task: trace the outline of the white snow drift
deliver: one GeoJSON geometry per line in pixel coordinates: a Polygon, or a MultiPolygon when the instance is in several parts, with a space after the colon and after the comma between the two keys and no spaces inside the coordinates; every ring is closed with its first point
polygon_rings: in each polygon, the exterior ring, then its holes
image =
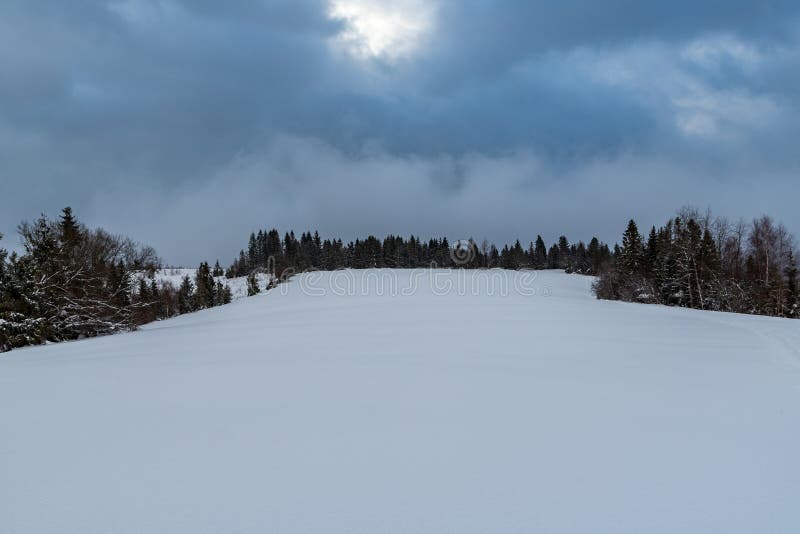
{"type": "Polygon", "coordinates": [[[15,351],[0,357],[0,531],[7,534],[351,532],[556,533],[800,533],[800,322],[593,300],[587,278],[556,273],[464,272],[350,271],[302,276],[266,294],[154,325],[136,333],[15,351]]]}

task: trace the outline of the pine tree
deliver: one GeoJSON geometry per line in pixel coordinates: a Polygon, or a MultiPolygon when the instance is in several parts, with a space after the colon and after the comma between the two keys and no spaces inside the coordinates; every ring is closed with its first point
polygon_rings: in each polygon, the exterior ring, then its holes
{"type": "Polygon", "coordinates": [[[643,258],[644,260],[644,269],[646,273],[651,274],[655,271],[659,253],[659,244],[658,235],[655,226],[652,225],[648,238],[643,258]]]}
{"type": "Polygon", "coordinates": [[[258,258],[258,254],[256,237],[255,233],[251,233],[249,238],[248,245],[247,259],[249,268],[253,269],[257,267],[258,258]]]}
{"type": "Polygon", "coordinates": [[[542,235],[537,235],[534,251],[534,267],[538,269],[544,269],[547,265],[547,251],[545,243],[541,236],[542,235]]]}
{"type": "Polygon", "coordinates": [[[590,272],[590,262],[589,262],[587,249],[584,243],[581,240],[576,247],[575,245],[572,254],[572,264],[570,267],[571,270],[578,273],[585,273],[590,272]]]}
{"type": "Polygon", "coordinates": [[[500,259],[499,252],[497,248],[494,244],[491,244],[489,249],[487,265],[490,268],[496,267],[500,264],[500,259]]]}
{"type": "Polygon", "coordinates": [[[254,272],[248,275],[247,280],[247,296],[253,296],[260,293],[260,289],[257,278],[254,272]]]}
{"type": "Polygon", "coordinates": [[[564,269],[568,268],[570,262],[571,252],[569,242],[566,236],[560,236],[558,243],[558,258],[557,267],[560,269],[564,269]]]}
{"type": "Polygon", "coordinates": [[[217,282],[217,290],[215,294],[217,298],[218,305],[223,305],[228,304],[232,302],[232,293],[230,287],[221,283],[222,282],[217,282]]]}
{"type": "Polygon", "coordinates": [[[623,235],[622,247],[620,254],[619,262],[624,272],[630,274],[637,273],[641,270],[643,262],[643,251],[642,240],[635,221],[631,219],[626,230],[623,235]]]}
{"type": "Polygon", "coordinates": [[[236,266],[237,266],[236,272],[234,275],[234,277],[244,276],[251,268],[249,264],[245,255],[244,250],[240,250],[238,261],[236,266]]]}
{"type": "Polygon", "coordinates": [[[139,278],[139,284],[138,292],[137,296],[140,301],[145,302],[151,302],[152,296],[150,293],[150,289],[145,278],[139,278]]]}
{"type": "Polygon", "coordinates": [[[512,249],[511,248],[513,269],[520,269],[524,267],[527,267],[525,259],[525,253],[519,240],[517,239],[512,249]]]}
{"type": "Polygon", "coordinates": [[[112,302],[119,307],[123,308],[131,304],[132,280],[130,274],[120,260],[116,265],[112,265],[110,270],[113,274],[110,278],[114,282],[109,284],[112,294],[112,302]]]}
{"type": "Polygon", "coordinates": [[[550,248],[547,254],[547,269],[558,269],[561,263],[560,256],[560,252],[559,247],[554,243],[550,248]]]}
{"type": "Polygon", "coordinates": [[[152,304],[151,309],[153,318],[156,319],[164,317],[165,315],[161,301],[161,292],[155,279],[151,279],[149,291],[152,304]]]}
{"type": "Polygon", "coordinates": [[[215,282],[214,297],[214,301],[213,305],[218,306],[226,304],[230,302],[230,300],[226,300],[226,296],[230,294],[230,290],[220,281],[215,282]]]}
{"type": "Polygon", "coordinates": [[[605,248],[600,242],[597,237],[593,237],[587,249],[587,253],[590,269],[589,274],[599,274],[609,254],[607,246],[605,248]]]}
{"type": "Polygon", "coordinates": [[[214,295],[215,289],[215,285],[208,262],[202,262],[197,269],[195,277],[195,309],[201,309],[213,307],[215,299],[214,295]]]}
{"type": "Polygon", "coordinates": [[[194,290],[191,281],[188,275],[183,277],[181,285],[178,291],[178,313],[183,314],[194,311],[194,290]]]}
{"type": "Polygon", "coordinates": [[[59,224],[60,236],[60,240],[66,247],[71,248],[75,245],[79,237],[80,228],[73,215],[71,207],[65,207],[62,211],[61,219],[59,224]]]}
{"type": "Polygon", "coordinates": [[[20,260],[13,252],[9,258],[5,250],[0,249],[0,353],[19,347],[44,343],[47,339],[49,329],[45,319],[41,317],[39,305],[34,298],[35,292],[31,262],[20,260]]]}

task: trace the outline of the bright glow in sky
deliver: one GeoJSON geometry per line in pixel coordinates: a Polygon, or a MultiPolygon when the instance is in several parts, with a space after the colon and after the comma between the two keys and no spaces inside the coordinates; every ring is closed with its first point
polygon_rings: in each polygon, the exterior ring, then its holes
{"type": "Polygon", "coordinates": [[[332,18],[344,21],[346,28],[336,39],[351,53],[362,59],[376,58],[395,59],[409,57],[419,50],[425,38],[433,28],[435,20],[435,10],[431,1],[419,0],[330,0],[330,9],[329,13],[332,18]]]}

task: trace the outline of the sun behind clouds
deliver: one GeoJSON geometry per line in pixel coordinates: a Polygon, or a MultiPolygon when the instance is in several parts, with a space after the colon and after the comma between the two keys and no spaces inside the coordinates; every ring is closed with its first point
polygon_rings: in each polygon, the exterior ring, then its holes
{"type": "Polygon", "coordinates": [[[436,13],[433,2],[421,0],[330,0],[329,9],[329,17],[345,22],[345,29],[337,36],[336,43],[355,56],[361,59],[369,59],[376,58],[392,60],[411,57],[421,49],[426,36],[430,34],[434,26],[436,13]]]}

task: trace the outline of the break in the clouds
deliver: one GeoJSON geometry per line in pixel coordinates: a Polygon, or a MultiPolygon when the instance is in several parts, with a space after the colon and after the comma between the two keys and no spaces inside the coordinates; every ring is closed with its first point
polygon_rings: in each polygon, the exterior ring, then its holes
{"type": "Polygon", "coordinates": [[[767,211],[798,231],[800,192],[800,5],[787,1],[646,2],[569,0],[562,2],[451,0],[191,0],[8,0],[0,4],[0,231],[11,234],[18,221],[71,204],[87,222],[124,232],[155,245],[168,262],[191,263],[210,256],[228,260],[253,227],[318,228],[325,234],[352,237],[369,232],[439,234],[506,240],[567,232],[576,239],[596,234],[613,242],[628,216],[638,216],[644,225],[661,221],[682,204],[711,205],[721,213],[750,217],[767,211]]]}

